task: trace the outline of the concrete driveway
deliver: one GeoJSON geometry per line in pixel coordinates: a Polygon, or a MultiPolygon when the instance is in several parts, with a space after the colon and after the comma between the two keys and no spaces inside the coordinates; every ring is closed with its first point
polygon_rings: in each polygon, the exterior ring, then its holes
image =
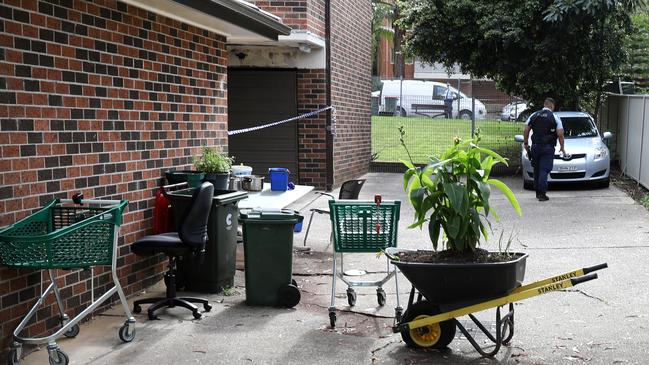
{"type": "MultiPolygon", "coordinates": [[[[610,268],[599,272],[599,278],[562,292],[551,293],[516,304],[516,333],[510,346],[503,348],[494,360],[481,359],[465,338],[455,338],[447,351],[421,351],[407,348],[399,336],[390,332],[396,299],[393,281],[387,283],[388,301],[385,307],[377,308],[375,289],[358,290],[358,302],[354,308],[347,308],[343,284],[337,287],[338,327],[329,329],[327,313],[331,284],[331,261],[328,217],[315,217],[308,242],[310,251],[295,253],[294,273],[303,295],[301,302],[294,310],[246,307],[243,273],[237,272],[236,287],[227,295],[210,295],[215,307],[200,320],[192,320],[189,312],[172,308],[157,321],[148,321],[145,315],[138,315],[137,337],[132,343],[122,344],[116,335],[123,319],[118,307],[83,325],[77,339],[60,341],[61,348],[68,353],[73,364],[179,364],[202,363],[247,364],[418,364],[499,363],[544,364],[584,363],[593,364],[642,364],[649,354],[649,296],[646,289],[649,276],[649,213],[615,187],[602,190],[562,190],[549,192],[550,202],[538,202],[532,192],[522,190],[520,178],[503,178],[514,189],[525,215],[518,218],[500,193],[493,193],[492,204],[501,217],[500,222],[493,221],[492,240],[484,248],[497,251],[500,232],[515,238],[511,250],[528,252],[526,282],[605,262],[610,268]]],[[[371,174],[362,192],[361,199],[371,199],[375,193],[381,193],[384,199],[404,200],[400,224],[399,247],[428,248],[430,244],[425,232],[407,229],[413,216],[401,187],[401,174],[371,174]]],[[[371,272],[385,268],[385,258],[359,254],[345,256],[346,268],[362,268],[371,272]]],[[[26,358],[24,364],[47,363],[45,351],[37,351],[26,358]]],[[[410,289],[409,282],[399,276],[402,306],[410,289]]],[[[477,314],[488,326],[494,322],[493,310],[477,314]]],[[[295,246],[302,246],[303,232],[295,235],[295,246]]],[[[309,207],[326,207],[326,201],[321,198],[309,207]]],[[[312,197],[308,197],[294,206],[298,209],[312,197]]],[[[151,291],[163,291],[160,286],[151,291]]]]}

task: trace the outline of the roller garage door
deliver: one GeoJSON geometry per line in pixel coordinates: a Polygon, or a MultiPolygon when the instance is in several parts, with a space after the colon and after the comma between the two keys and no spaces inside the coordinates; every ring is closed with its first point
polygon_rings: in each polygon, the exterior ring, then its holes
{"type": "MultiPolygon", "coordinates": [[[[248,128],[262,124],[292,117],[297,114],[297,87],[296,72],[292,70],[265,70],[237,69],[228,69],[228,116],[229,130],[248,128]]],[[[296,121],[252,132],[229,136],[229,151],[236,159],[235,163],[243,163],[253,167],[254,174],[267,175],[268,167],[287,167],[291,172],[291,180],[297,182],[298,164],[298,138],[296,121]]]]}

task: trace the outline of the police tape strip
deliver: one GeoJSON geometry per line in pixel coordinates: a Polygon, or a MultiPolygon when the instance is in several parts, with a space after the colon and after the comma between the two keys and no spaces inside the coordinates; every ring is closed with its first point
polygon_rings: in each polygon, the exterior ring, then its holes
{"type": "Polygon", "coordinates": [[[305,114],[279,121],[253,127],[236,130],[229,131],[226,133],[230,136],[259,130],[290,122],[292,121],[304,119],[318,114],[328,110],[332,110],[332,122],[330,131],[335,139],[336,133],[335,134],[336,119],[336,108],[332,106],[328,106],[305,114]]]}

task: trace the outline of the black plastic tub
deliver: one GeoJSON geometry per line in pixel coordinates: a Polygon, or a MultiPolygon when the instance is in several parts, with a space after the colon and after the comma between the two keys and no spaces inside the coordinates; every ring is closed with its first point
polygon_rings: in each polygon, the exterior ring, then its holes
{"type": "Polygon", "coordinates": [[[470,263],[460,264],[438,263],[427,263],[392,261],[419,292],[425,296],[430,302],[439,305],[463,302],[479,302],[508,294],[523,283],[524,278],[527,254],[521,253],[511,253],[514,257],[511,261],[494,263],[470,263]]]}

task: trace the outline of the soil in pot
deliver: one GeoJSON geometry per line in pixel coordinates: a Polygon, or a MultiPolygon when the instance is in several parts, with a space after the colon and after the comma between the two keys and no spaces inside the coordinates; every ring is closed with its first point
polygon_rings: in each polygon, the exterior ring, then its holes
{"type": "Polygon", "coordinates": [[[435,251],[429,250],[406,251],[396,254],[402,262],[437,263],[451,263],[455,264],[470,263],[489,263],[506,262],[518,257],[514,254],[496,252],[492,252],[482,249],[477,248],[475,251],[459,252],[452,250],[435,251]]]}

